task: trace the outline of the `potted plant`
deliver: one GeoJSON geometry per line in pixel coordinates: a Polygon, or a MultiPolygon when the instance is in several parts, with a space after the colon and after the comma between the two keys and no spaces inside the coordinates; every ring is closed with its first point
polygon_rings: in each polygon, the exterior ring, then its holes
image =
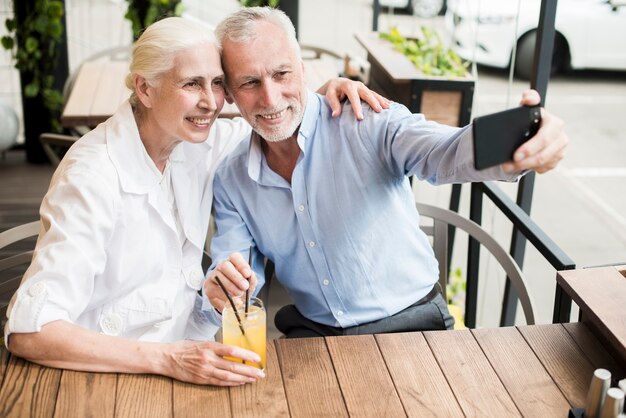
{"type": "Polygon", "coordinates": [[[62,132],[59,120],[62,102],[62,95],[60,91],[68,73],[67,51],[64,33],[64,9],[62,1],[42,0],[14,2],[15,18],[6,19],[5,24],[8,34],[2,37],[1,42],[4,48],[12,51],[16,67],[20,72],[22,95],[26,154],[29,162],[41,163],[48,161],[39,142],[39,135],[44,132],[62,132]]]}
{"type": "Polygon", "coordinates": [[[371,65],[368,84],[371,88],[389,98],[405,105],[414,113],[423,113],[428,119],[454,126],[465,126],[470,120],[474,81],[468,72],[468,64],[462,61],[454,51],[445,47],[437,33],[425,25],[421,29],[422,35],[417,39],[407,39],[395,27],[386,33],[375,33],[357,34],[357,40],[364,46],[368,53],[368,60],[371,65]]]}

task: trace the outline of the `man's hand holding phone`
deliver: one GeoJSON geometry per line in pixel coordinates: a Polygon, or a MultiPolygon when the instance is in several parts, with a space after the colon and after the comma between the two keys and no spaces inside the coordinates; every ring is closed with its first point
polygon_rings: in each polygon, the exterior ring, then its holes
{"type": "MultiPolygon", "coordinates": [[[[553,169],[564,156],[565,149],[569,141],[567,136],[564,131],[564,125],[563,121],[549,112],[542,108],[541,111],[541,120],[539,128],[536,133],[533,135],[513,152],[513,160],[502,164],[502,168],[507,172],[529,170],[533,170],[539,173],[543,173],[553,169]]],[[[526,90],[523,94],[520,104],[528,107],[537,106],[540,102],[539,94],[533,90],[526,90]]],[[[532,121],[529,121],[528,127],[531,129],[532,121]]],[[[475,137],[475,147],[477,142],[475,137]]]]}

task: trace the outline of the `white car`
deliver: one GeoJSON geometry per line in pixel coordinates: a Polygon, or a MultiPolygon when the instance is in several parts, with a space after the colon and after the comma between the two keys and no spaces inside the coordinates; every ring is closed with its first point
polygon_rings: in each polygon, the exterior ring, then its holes
{"type": "MultiPolygon", "coordinates": [[[[515,34],[515,21],[518,9],[518,0],[447,0],[446,26],[453,40],[453,47],[462,58],[492,67],[507,68],[511,63],[514,47],[517,43],[515,71],[518,76],[526,79],[530,78],[533,61],[537,27],[540,13],[541,0],[521,0],[517,36],[515,34]],[[480,11],[476,8],[480,3],[480,11]]],[[[555,41],[552,65],[552,73],[569,69],[591,69],[626,70],[626,0],[559,0],[557,4],[555,41]]]]}
{"type": "Polygon", "coordinates": [[[433,17],[438,15],[443,12],[446,5],[446,0],[379,0],[380,5],[386,7],[400,8],[409,10],[415,15],[421,17],[433,17]]]}

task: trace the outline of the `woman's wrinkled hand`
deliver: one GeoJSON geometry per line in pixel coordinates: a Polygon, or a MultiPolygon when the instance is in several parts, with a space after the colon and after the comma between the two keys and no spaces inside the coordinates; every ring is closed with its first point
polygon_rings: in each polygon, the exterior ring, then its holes
{"type": "Polygon", "coordinates": [[[358,120],[363,120],[363,113],[361,100],[365,101],[374,111],[379,112],[390,107],[390,100],[371,90],[361,82],[339,77],[329,81],[322,86],[317,93],[324,94],[332,111],[332,117],[340,116],[342,108],[341,101],[347,98],[350,102],[355,115],[358,120]]]}
{"type": "Polygon", "coordinates": [[[167,345],[165,359],[165,369],[163,374],[178,380],[191,383],[221,386],[236,386],[254,382],[265,377],[264,372],[256,367],[223,358],[228,357],[244,360],[250,364],[256,364],[261,361],[260,357],[255,353],[241,348],[213,342],[180,341],[167,345]]]}

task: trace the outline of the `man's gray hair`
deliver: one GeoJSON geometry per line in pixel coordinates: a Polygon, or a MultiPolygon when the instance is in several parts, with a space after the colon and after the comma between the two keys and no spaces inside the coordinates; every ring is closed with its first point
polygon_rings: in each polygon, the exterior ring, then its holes
{"type": "Polygon", "coordinates": [[[300,57],[300,47],[296,37],[296,33],[293,24],[283,11],[268,7],[249,7],[241,9],[230,15],[217,25],[215,33],[220,50],[225,38],[236,43],[247,43],[257,38],[258,34],[256,28],[257,21],[266,21],[278,27],[283,30],[298,57],[300,57]]]}

